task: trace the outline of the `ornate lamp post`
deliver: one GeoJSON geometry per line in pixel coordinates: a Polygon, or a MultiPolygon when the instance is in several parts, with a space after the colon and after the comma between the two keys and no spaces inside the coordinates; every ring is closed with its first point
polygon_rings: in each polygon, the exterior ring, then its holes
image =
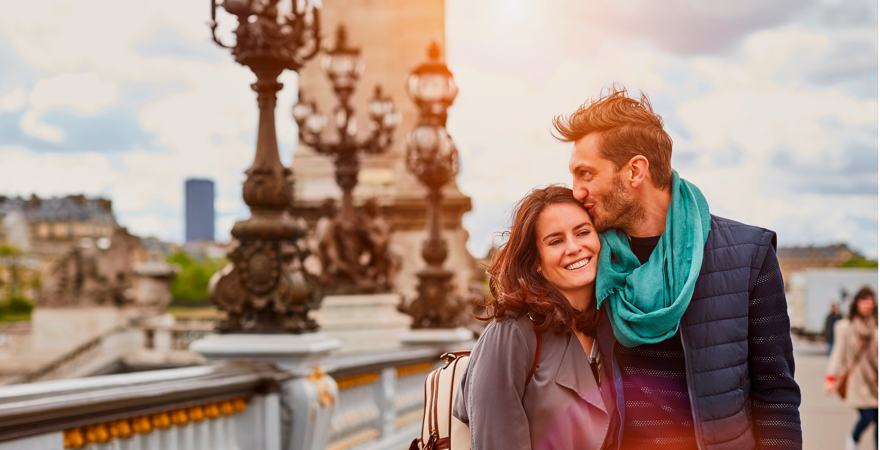
{"type": "Polygon", "coordinates": [[[214,42],[232,52],[236,62],[252,70],[258,79],[250,86],[258,94],[259,118],[255,160],[247,170],[243,190],[243,197],[251,212],[251,217],[235,224],[231,232],[237,243],[229,254],[230,264],[221,271],[212,288],[211,297],[216,306],[227,313],[227,318],[218,327],[218,331],[228,333],[302,333],[317,330],[317,323],[308,317],[308,310],[316,308],[298,259],[300,255],[295,242],[303,236],[303,231],[289,215],[288,208],[291,202],[290,169],[281,165],[276,136],[274,112],[277,92],[283,87],[276,79],[286,69],[297,71],[319,51],[321,45],[319,12],[309,1],[291,0],[287,8],[280,8],[278,0],[211,0],[211,29],[214,42]],[[217,12],[220,6],[237,19],[234,42],[228,45],[218,34],[217,12]]]}
{"type": "Polygon", "coordinates": [[[338,292],[373,292],[390,289],[388,273],[377,273],[377,259],[386,257],[369,253],[372,245],[363,221],[356,220],[353,199],[353,191],[358,182],[361,154],[381,154],[390,147],[394,129],[400,120],[400,115],[395,109],[390,98],[384,95],[380,86],[376,85],[373,97],[368,102],[370,125],[368,134],[360,139],[351,99],[356,84],[364,68],[359,48],[349,46],[346,28],[341,24],[337,30],[335,47],[326,51],[322,65],[339,103],[335,108],[333,117],[337,138],[333,141],[325,140],[322,136],[327,120],[317,109],[316,105],[300,92],[298,103],[292,108],[292,114],[298,125],[300,141],[313,148],[319,153],[334,158],[336,181],[343,193],[342,206],[331,230],[334,236],[330,240],[334,255],[321,259],[330,260],[330,267],[323,268],[333,283],[331,290],[338,292]],[[365,254],[369,254],[368,263],[363,263],[365,254]]]}
{"type": "Polygon", "coordinates": [[[408,81],[408,91],[420,110],[419,122],[410,135],[406,155],[407,168],[428,190],[429,212],[429,235],[422,248],[422,255],[428,266],[417,274],[419,280],[417,297],[408,306],[400,308],[413,317],[413,328],[454,328],[461,313],[462,300],[453,293],[452,281],[453,273],[442,266],[448,254],[446,241],[441,236],[440,214],[441,190],[458,173],[458,152],[446,128],[447,112],[458,92],[452,74],[440,57],[440,50],[436,43],[432,43],[428,52],[429,60],[413,70],[408,81]]]}

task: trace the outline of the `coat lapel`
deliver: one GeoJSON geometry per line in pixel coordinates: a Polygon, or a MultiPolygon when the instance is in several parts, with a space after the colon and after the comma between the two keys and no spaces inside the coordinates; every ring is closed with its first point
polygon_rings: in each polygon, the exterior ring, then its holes
{"type": "Polygon", "coordinates": [[[574,333],[569,333],[569,339],[555,380],[557,384],[573,391],[582,399],[603,411],[607,412],[597,383],[590,368],[588,358],[574,333]]]}

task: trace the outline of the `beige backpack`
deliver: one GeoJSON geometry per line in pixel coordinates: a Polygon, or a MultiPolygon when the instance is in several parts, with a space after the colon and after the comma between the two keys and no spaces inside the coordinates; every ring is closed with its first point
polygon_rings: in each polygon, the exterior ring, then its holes
{"type": "MultiPolygon", "coordinates": [[[[445,365],[430,372],[426,378],[424,388],[424,400],[421,435],[412,441],[409,450],[471,450],[471,435],[467,425],[453,416],[452,412],[455,404],[462,378],[466,371],[469,363],[470,351],[444,353],[441,358],[445,365]]],[[[536,332],[536,351],[527,378],[525,386],[529,384],[538,366],[541,348],[541,334],[536,332]]]]}

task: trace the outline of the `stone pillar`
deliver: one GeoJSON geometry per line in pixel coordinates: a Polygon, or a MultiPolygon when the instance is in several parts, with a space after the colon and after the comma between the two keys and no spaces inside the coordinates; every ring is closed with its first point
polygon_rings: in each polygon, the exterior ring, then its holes
{"type": "Polygon", "coordinates": [[[341,351],[350,352],[392,350],[400,347],[399,335],[409,329],[413,318],[398,311],[397,307],[400,303],[400,295],[390,293],[385,294],[335,295],[323,297],[321,308],[314,312],[314,316],[324,332],[342,342],[341,351]]]}
{"type": "Polygon", "coordinates": [[[338,391],[335,381],[320,368],[321,359],[340,346],[339,342],[323,333],[309,333],[300,335],[284,334],[220,334],[210,335],[191,344],[190,350],[201,354],[211,361],[237,360],[242,359],[271,362],[291,374],[291,379],[282,382],[282,389],[280,393],[279,430],[283,450],[322,450],[326,448],[330,428],[330,424],[338,397],[338,391]]]}
{"type": "Polygon", "coordinates": [[[176,273],[176,269],[156,256],[152,256],[150,260],[141,263],[137,263],[132,267],[135,277],[133,289],[134,293],[134,305],[140,309],[160,314],[166,310],[171,301],[171,292],[170,288],[171,282],[176,273]]]}

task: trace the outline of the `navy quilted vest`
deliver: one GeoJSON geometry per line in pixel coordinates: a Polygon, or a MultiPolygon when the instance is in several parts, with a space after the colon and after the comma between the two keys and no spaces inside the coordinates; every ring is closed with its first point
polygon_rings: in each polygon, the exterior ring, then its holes
{"type": "MultiPolygon", "coordinates": [[[[696,420],[696,437],[702,449],[720,450],[749,449],[756,447],[750,414],[748,350],[749,310],[749,292],[754,283],[769,248],[777,244],[774,232],[712,215],[711,229],[704,252],[704,259],[691,303],[682,320],[681,329],[692,411],[696,420]]],[[[598,330],[600,348],[604,356],[613,360],[613,336],[606,318],[598,330]]],[[[619,369],[614,361],[605,367],[622,393],[619,369]]],[[[623,397],[618,395],[618,412],[623,410],[623,397]]]]}
{"type": "Polygon", "coordinates": [[[710,234],[706,246],[703,263],[691,303],[682,321],[682,332],[692,408],[696,422],[697,438],[704,448],[731,449],[745,449],[754,447],[755,443],[750,415],[748,351],[749,309],[749,290],[754,283],[769,248],[776,245],[774,232],[713,216],[710,234]]]}

